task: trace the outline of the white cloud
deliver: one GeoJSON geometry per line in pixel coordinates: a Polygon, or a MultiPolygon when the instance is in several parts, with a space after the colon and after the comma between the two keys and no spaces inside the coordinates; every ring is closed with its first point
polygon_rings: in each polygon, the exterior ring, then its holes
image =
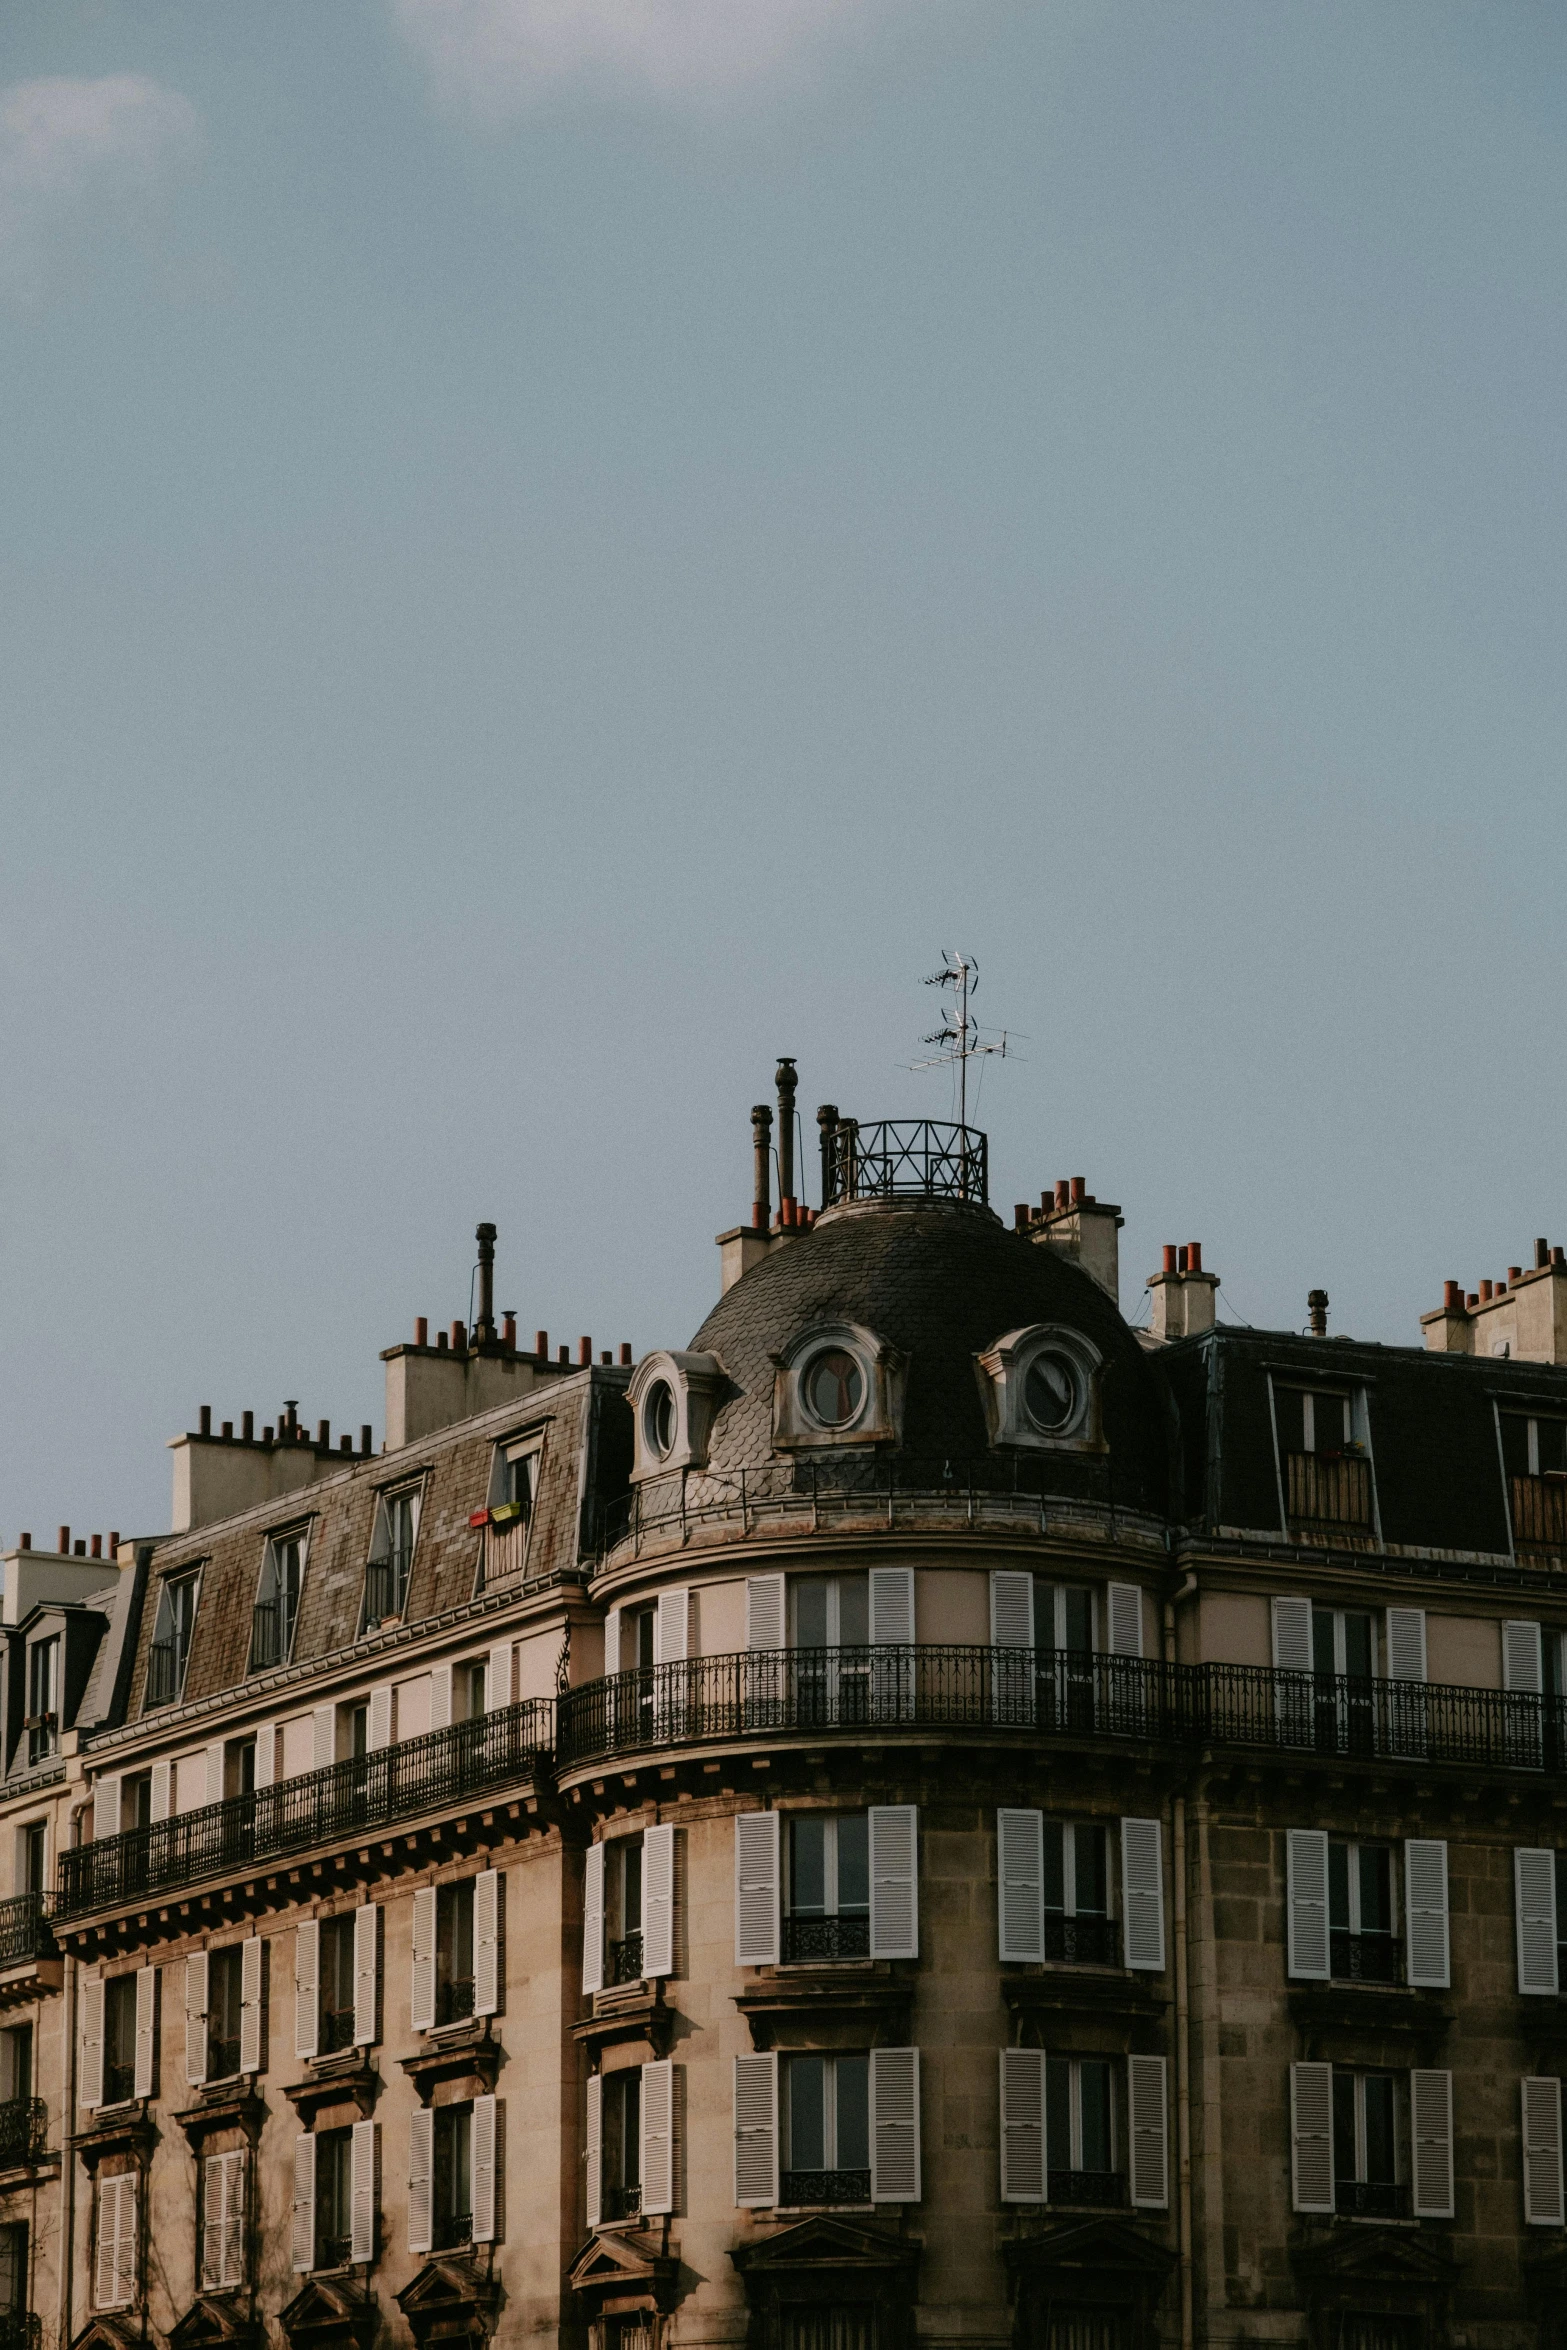
{"type": "Polygon", "coordinates": [[[878,0],[391,0],[395,18],[415,50],[423,56],[444,98],[492,122],[502,119],[561,85],[575,82],[681,100],[718,98],[793,63],[825,36],[849,30],[875,10],[878,0]]]}
{"type": "Polygon", "coordinates": [[[94,79],[42,78],[0,88],[0,275],[15,291],[34,296],[97,230],[142,226],[170,171],[193,155],[200,143],[200,120],[188,99],[139,74],[117,74],[94,79]]]}

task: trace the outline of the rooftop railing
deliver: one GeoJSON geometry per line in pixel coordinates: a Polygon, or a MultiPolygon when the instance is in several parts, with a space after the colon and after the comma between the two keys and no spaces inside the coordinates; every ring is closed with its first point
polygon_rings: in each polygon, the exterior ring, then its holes
{"type": "Polygon", "coordinates": [[[823,1147],[824,1206],[874,1198],[944,1198],[984,1203],[988,1196],[988,1139],[983,1131],[931,1120],[861,1122],[845,1118],[826,1136],[823,1147]]]}

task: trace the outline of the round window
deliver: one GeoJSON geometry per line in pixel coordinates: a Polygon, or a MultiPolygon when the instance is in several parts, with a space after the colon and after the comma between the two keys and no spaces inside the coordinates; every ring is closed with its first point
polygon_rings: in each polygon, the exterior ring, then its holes
{"type": "Polygon", "coordinates": [[[1039,1433],[1050,1436],[1061,1435],[1073,1425],[1080,1413],[1084,1392],[1083,1376],[1077,1364],[1066,1353],[1050,1350],[1037,1354],[1027,1371],[1024,1383],[1024,1404],[1029,1419],[1039,1433]]]}
{"type": "Polygon", "coordinates": [[[804,1398],[810,1414],[823,1427],[836,1428],[848,1425],[858,1413],[864,1392],[863,1376],[858,1361],[843,1348],[831,1348],[816,1356],[808,1367],[804,1382],[804,1398]]]}
{"type": "Polygon", "coordinates": [[[643,1424],[644,1438],[649,1451],[658,1459],[666,1458],[673,1448],[676,1428],[676,1410],[674,1393],[667,1381],[659,1380],[650,1389],[643,1405],[643,1424]]]}

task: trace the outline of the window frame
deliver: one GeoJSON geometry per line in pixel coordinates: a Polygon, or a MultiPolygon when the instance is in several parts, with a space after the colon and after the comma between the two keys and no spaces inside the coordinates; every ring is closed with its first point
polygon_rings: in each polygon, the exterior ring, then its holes
{"type": "Polygon", "coordinates": [[[372,1523],[370,1546],[365,1563],[359,1637],[405,1622],[422,1523],[422,1504],[429,1477],[428,1469],[400,1478],[377,1490],[372,1523]],[[405,1554],[395,1543],[393,1512],[407,1505],[411,1522],[405,1554]],[[378,1570],[388,1571],[390,1604],[373,1615],[374,1580],[378,1570]],[[396,1562],[406,1560],[399,1579],[396,1562]]]}
{"type": "MultiPolygon", "coordinates": [[[[1046,2204],[1058,2204],[1070,2198],[1050,2193],[1051,2176],[1093,2177],[1127,2182],[1122,2106],[1126,2093],[1124,2060],[1113,2055],[1062,2051],[1045,2053],[1045,2110],[1046,2204]],[[1104,2071],[1109,2164],[1107,2169],[1090,2171],[1083,2162],[1083,2068],[1088,2065],[1104,2071]],[[1064,2164],[1055,2161],[1056,2135],[1050,2124],[1052,2078],[1059,2079],[1058,2067],[1066,2067],[1068,2118],[1068,2152],[1072,2160],[1064,2164]]],[[[1108,2198],[1113,2202],[1126,2201],[1125,2193],[1108,2198]]]]}
{"type": "Polygon", "coordinates": [[[313,2272],[329,2272],[352,2266],[353,2230],[353,2128],[349,2125],[315,2133],[313,2272]],[[324,2223],[330,2205],[341,2230],[328,2237],[324,2223]],[[340,2258],[323,2259],[323,2247],[343,2248],[340,2258]]]}
{"type": "Polygon", "coordinates": [[[292,1653],[302,1606],[314,1518],[309,1516],[268,1533],[265,1539],[252,1610],[252,1633],[246,1671],[248,1676],[264,1671],[285,1669],[292,1663],[292,1653]],[[292,1548],[297,1552],[297,1569],[292,1606],[280,1654],[261,1662],[256,1656],[257,1620],[262,1607],[279,1604],[280,1592],[277,1570],[279,1552],[292,1548]],[[262,1596],[270,1573],[275,1597],[270,1602],[262,1596]]]}
{"type": "Polygon", "coordinates": [[[205,1565],[204,1561],[172,1568],[160,1578],[145,1671],[142,1708],[144,1714],[182,1703],[199,1608],[205,1565]],[[161,1647],[171,1644],[161,1636],[168,1610],[171,1621],[171,1634],[175,1663],[172,1673],[173,1685],[167,1695],[153,1695],[154,1661],[161,1647]],[[177,1604],[175,1594],[190,1593],[184,1637],[184,1653],[178,1654],[178,1622],[173,1620],[177,1604]]]}
{"type": "Polygon", "coordinates": [[[778,2113],[779,2204],[782,2209],[823,2202],[842,2208],[870,2204],[872,2123],[871,2118],[871,2061],[868,2049],[793,2049],[781,2052],[778,2113]],[[821,2162],[808,2164],[796,2161],[795,2085],[808,2065],[821,2067],[821,2162]],[[860,2068],[864,2084],[860,2104],[865,2134],[864,2162],[844,2161],[843,2155],[861,2150],[840,2144],[840,2068],[851,2065],[860,2068]],[[814,2196],[790,2195],[788,2183],[814,2178],[828,2182],[835,2177],[864,2178],[865,2194],[848,2199],[828,2192],[814,2196]]]}

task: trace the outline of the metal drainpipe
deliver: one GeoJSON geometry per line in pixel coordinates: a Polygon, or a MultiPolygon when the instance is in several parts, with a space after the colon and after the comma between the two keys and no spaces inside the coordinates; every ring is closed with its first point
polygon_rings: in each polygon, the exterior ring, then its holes
{"type": "MultiPolygon", "coordinates": [[[[77,2004],[80,1968],[76,1958],[67,1952],[64,1963],[62,2026],[65,2037],[63,2070],[64,2092],[62,2119],[61,2180],[62,2211],[57,2342],[63,2346],[71,2340],[73,2328],[74,2227],[76,2201],[77,2163],[71,2143],[76,2115],[77,2004]]],[[[73,1849],[79,1844],[82,1819],[91,1797],[68,1814],[68,1841],[73,1849]]]]}
{"type": "MultiPolygon", "coordinates": [[[[1177,2218],[1179,2254],[1181,2350],[1193,2350],[1195,2335],[1191,2145],[1186,1817],[1186,1796],[1181,1792],[1172,1798],[1172,1866],[1176,1992],[1175,2034],[1176,2038],[1178,2174],[1177,2218]]],[[[1176,1663],[1176,1608],[1198,1592],[1197,1576],[1188,1569],[1180,1586],[1165,1601],[1163,1611],[1163,1650],[1166,1664],[1176,1663]]]]}

